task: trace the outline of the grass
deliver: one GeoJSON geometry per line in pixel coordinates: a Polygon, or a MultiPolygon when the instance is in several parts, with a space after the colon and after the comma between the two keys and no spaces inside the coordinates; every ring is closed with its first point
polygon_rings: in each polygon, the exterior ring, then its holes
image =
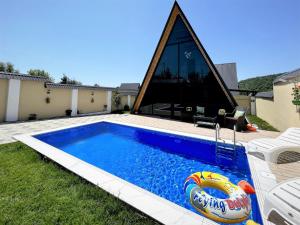
{"type": "Polygon", "coordinates": [[[42,160],[41,156],[33,150],[25,145],[17,142],[15,143],[0,145],[0,224],[20,224],[24,225],[31,224],[53,224],[57,225],[62,224],[103,224],[115,225],[120,224],[124,225],[129,224],[158,224],[157,222],[148,217],[94,185],[67,171],[51,161],[42,160]]]}
{"type": "Polygon", "coordinates": [[[269,123],[262,119],[256,116],[252,115],[247,115],[248,120],[249,118],[250,123],[255,124],[259,127],[259,129],[263,130],[272,131],[278,131],[278,130],[269,124],[269,123]]]}

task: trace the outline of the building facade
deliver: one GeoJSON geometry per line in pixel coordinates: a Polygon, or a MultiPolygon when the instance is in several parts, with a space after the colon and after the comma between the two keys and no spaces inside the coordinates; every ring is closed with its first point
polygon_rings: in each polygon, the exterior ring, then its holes
{"type": "Polygon", "coordinates": [[[134,105],[133,109],[134,113],[152,115],[187,121],[191,120],[193,115],[196,111],[197,106],[204,107],[206,116],[215,116],[220,108],[231,112],[237,104],[215,66],[212,62],[176,1],[172,10],[164,30],[145,77],[134,105]]]}

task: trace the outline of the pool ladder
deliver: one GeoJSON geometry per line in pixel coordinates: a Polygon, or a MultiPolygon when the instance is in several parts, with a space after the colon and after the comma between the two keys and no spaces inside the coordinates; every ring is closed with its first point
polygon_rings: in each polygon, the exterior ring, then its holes
{"type": "Polygon", "coordinates": [[[234,124],[233,135],[233,145],[232,147],[229,145],[225,143],[225,141],[220,138],[220,127],[218,123],[217,122],[215,131],[216,151],[215,149],[216,162],[220,162],[220,160],[232,161],[236,159],[236,127],[234,124]]]}

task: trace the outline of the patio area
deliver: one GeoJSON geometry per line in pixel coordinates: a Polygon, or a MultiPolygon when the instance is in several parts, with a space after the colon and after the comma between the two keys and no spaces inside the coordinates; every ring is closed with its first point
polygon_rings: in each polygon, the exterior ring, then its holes
{"type": "MultiPolygon", "coordinates": [[[[204,136],[215,137],[215,130],[210,128],[198,127],[193,126],[193,124],[171,120],[137,115],[127,114],[107,114],[103,115],[98,115],[78,117],[60,118],[45,120],[31,121],[11,123],[0,123],[0,144],[9,143],[14,142],[13,136],[23,134],[35,132],[44,131],[77,124],[91,122],[95,122],[104,119],[108,119],[113,121],[126,123],[145,126],[169,130],[182,132],[204,136]]],[[[236,132],[236,140],[239,142],[247,142],[253,139],[267,137],[274,138],[281,134],[277,132],[275,132],[261,130],[257,132],[236,132]]],[[[231,140],[233,139],[233,131],[225,128],[221,128],[220,132],[220,136],[222,139],[231,140]]]]}

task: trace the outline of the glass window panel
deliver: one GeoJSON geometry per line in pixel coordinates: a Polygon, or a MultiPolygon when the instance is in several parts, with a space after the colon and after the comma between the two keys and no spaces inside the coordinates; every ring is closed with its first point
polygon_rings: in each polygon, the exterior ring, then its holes
{"type": "Polygon", "coordinates": [[[175,22],[174,26],[169,38],[168,43],[169,44],[180,43],[189,41],[193,41],[193,40],[184,23],[180,17],[178,17],[175,22]]]}
{"type": "Polygon", "coordinates": [[[229,111],[233,111],[232,107],[201,53],[185,25],[180,17],[178,17],[172,30],[169,37],[153,76],[149,84],[141,103],[140,112],[143,114],[150,114],[182,120],[192,120],[192,117],[196,111],[197,106],[205,107],[205,112],[206,116],[216,116],[217,112],[221,107],[229,111]]]}
{"type": "Polygon", "coordinates": [[[178,46],[176,45],[169,45],[171,46],[166,46],[162,55],[161,56],[159,63],[155,71],[154,76],[154,81],[174,82],[177,82],[178,66],[178,46]]]}
{"type": "Polygon", "coordinates": [[[180,44],[180,52],[179,50],[180,55],[179,62],[180,62],[179,69],[179,81],[182,82],[188,82],[186,83],[195,82],[203,82],[203,78],[209,75],[210,70],[208,66],[196,45],[194,42],[188,42],[180,44]]]}

